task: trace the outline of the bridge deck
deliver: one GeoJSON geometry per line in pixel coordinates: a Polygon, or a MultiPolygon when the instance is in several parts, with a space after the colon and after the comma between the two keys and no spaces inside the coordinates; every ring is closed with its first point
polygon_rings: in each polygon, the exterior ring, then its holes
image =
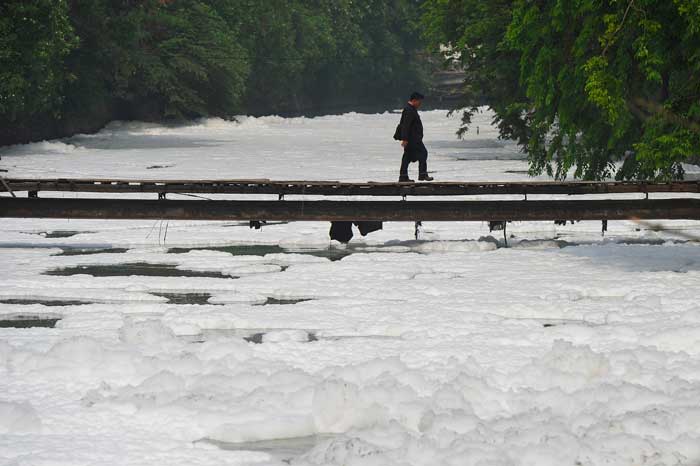
{"type": "Polygon", "coordinates": [[[135,180],[113,179],[6,179],[0,185],[0,191],[33,192],[49,191],[60,192],[129,193],[246,194],[303,195],[336,196],[451,196],[531,194],[581,195],[590,194],[651,193],[700,193],[700,181],[664,183],[642,182],[442,182],[420,183],[396,183],[376,182],[354,183],[334,181],[277,181],[261,179],[241,180],[135,180]]]}
{"type": "Polygon", "coordinates": [[[673,199],[612,199],[608,197],[580,200],[527,200],[527,194],[566,195],[640,193],[700,193],[700,182],[651,183],[603,182],[551,182],[479,183],[451,182],[429,183],[352,183],[329,181],[211,180],[144,180],[24,179],[0,179],[0,191],[19,193],[29,192],[29,198],[0,195],[0,217],[47,218],[230,220],[343,221],[518,221],[572,220],[671,219],[685,219],[700,220],[700,197],[680,196],[673,199]],[[419,200],[311,200],[303,197],[299,200],[282,200],[285,194],[324,196],[424,196],[525,195],[524,200],[419,200]],[[281,200],[247,200],[169,199],[168,194],[276,194],[281,200]],[[112,193],[109,199],[49,197],[55,192],[112,193]],[[125,198],[120,195],[129,193],[158,193],[158,200],[125,198]]]}

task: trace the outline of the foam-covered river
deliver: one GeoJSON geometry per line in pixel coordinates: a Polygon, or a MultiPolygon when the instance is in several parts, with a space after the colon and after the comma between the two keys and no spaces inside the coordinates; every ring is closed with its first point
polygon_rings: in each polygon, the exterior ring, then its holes
{"type": "MultiPolygon", "coordinates": [[[[700,258],[699,222],[612,222],[604,239],[597,221],[557,226],[551,223],[515,223],[508,226],[509,247],[484,224],[425,223],[415,241],[413,223],[392,223],[364,238],[357,234],[348,247],[328,241],[328,223],[271,223],[256,231],[246,223],[1,219],[0,224],[0,464],[17,465],[387,465],[695,465],[700,463],[700,258]]],[[[391,137],[399,115],[388,113],[379,115],[350,114],[317,118],[241,118],[238,123],[207,119],[184,127],[116,122],[98,134],[1,149],[0,169],[6,177],[214,178],[250,178],[364,181],[395,180],[402,153],[391,137]]],[[[461,142],[454,138],[460,117],[433,110],[424,114],[431,169],[437,180],[523,180],[528,166],[513,144],[498,140],[487,113],[476,117],[478,127],[461,142]]]]}

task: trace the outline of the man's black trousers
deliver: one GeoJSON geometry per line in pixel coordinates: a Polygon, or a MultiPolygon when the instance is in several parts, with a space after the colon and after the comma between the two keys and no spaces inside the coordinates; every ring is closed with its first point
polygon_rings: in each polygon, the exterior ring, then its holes
{"type": "Polygon", "coordinates": [[[400,170],[400,177],[408,177],[408,168],[410,163],[417,161],[419,162],[419,175],[428,175],[427,162],[428,152],[423,142],[409,143],[404,149],[400,170]]]}

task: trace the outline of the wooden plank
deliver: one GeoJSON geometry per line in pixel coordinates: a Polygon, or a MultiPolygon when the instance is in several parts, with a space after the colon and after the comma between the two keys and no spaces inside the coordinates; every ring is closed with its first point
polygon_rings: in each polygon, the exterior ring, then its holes
{"type": "Polygon", "coordinates": [[[700,193],[700,182],[649,183],[637,182],[507,182],[503,183],[487,182],[380,183],[348,183],[321,181],[310,181],[306,182],[292,181],[232,180],[224,181],[196,180],[173,181],[169,180],[96,180],[64,179],[42,180],[6,179],[9,188],[16,192],[38,191],[113,193],[162,193],[213,194],[254,194],[340,196],[460,196],[483,195],[523,195],[527,194],[568,195],[638,193],[700,193]]]}
{"type": "Polygon", "coordinates": [[[620,200],[497,201],[266,201],[133,200],[115,199],[34,199],[5,197],[0,199],[0,217],[41,218],[213,220],[346,221],[508,221],[583,220],[666,219],[685,219],[700,220],[700,199],[620,200]]]}

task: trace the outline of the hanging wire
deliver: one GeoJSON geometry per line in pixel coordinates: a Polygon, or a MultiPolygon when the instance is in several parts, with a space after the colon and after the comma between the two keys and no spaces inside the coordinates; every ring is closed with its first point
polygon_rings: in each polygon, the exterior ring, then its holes
{"type": "Polygon", "coordinates": [[[210,201],[213,201],[213,199],[198,195],[182,193],[168,193],[172,195],[177,195],[190,197],[202,199],[210,201]]]}

